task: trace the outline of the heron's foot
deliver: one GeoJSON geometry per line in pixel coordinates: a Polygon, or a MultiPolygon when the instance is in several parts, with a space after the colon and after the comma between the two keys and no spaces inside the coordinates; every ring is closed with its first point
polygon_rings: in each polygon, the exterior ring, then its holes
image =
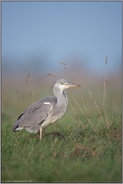
{"type": "Polygon", "coordinates": [[[56,136],[59,137],[61,139],[65,139],[65,137],[59,132],[56,131],[54,132],[47,133],[43,136],[53,135],[53,140],[56,136]]]}

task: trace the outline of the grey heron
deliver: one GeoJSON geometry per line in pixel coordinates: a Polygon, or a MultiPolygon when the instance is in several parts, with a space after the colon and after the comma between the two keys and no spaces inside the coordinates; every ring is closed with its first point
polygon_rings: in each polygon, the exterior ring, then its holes
{"type": "Polygon", "coordinates": [[[54,96],[48,96],[43,98],[29,106],[27,109],[20,114],[13,126],[13,131],[15,132],[24,129],[29,132],[32,133],[40,133],[40,141],[42,138],[42,130],[46,128],[62,117],[65,113],[67,109],[68,103],[68,98],[65,92],[64,91],[65,89],[73,87],[79,87],[80,85],[68,82],[64,79],[60,79],[56,81],[53,87],[53,92],[54,96]]]}

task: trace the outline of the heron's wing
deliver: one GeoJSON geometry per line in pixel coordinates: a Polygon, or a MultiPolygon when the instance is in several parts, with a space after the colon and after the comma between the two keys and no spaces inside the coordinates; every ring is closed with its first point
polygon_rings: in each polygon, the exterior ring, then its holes
{"type": "Polygon", "coordinates": [[[48,102],[45,101],[45,99],[43,99],[39,100],[38,102],[36,102],[30,106],[19,116],[17,120],[18,122],[19,127],[28,127],[28,126],[41,124],[50,114],[52,110],[53,106],[52,101],[48,102]]]}

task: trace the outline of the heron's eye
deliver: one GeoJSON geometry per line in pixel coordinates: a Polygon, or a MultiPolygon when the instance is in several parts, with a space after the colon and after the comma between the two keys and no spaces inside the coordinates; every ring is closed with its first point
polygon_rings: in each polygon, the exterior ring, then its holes
{"type": "Polygon", "coordinates": [[[66,85],[68,83],[66,82],[61,82],[62,85],[66,85]]]}

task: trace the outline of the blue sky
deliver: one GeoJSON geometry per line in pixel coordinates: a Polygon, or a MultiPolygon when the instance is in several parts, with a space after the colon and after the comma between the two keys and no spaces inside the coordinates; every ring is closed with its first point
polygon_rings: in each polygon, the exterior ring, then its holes
{"type": "MultiPolygon", "coordinates": [[[[58,61],[63,60],[72,56],[78,56],[84,58],[88,60],[87,64],[90,69],[94,71],[100,71],[104,65],[104,61],[107,54],[108,56],[109,66],[109,70],[114,70],[121,64],[122,46],[122,2],[2,2],[2,53],[3,63],[5,58],[19,58],[16,62],[16,66],[20,62],[25,62],[28,57],[34,55],[45,55],[46,59],[50,63],[49,66],[58,67],[58,61]]],[[[11,59],[11,64],[14,64],[15,60],[11,59]]]]}

